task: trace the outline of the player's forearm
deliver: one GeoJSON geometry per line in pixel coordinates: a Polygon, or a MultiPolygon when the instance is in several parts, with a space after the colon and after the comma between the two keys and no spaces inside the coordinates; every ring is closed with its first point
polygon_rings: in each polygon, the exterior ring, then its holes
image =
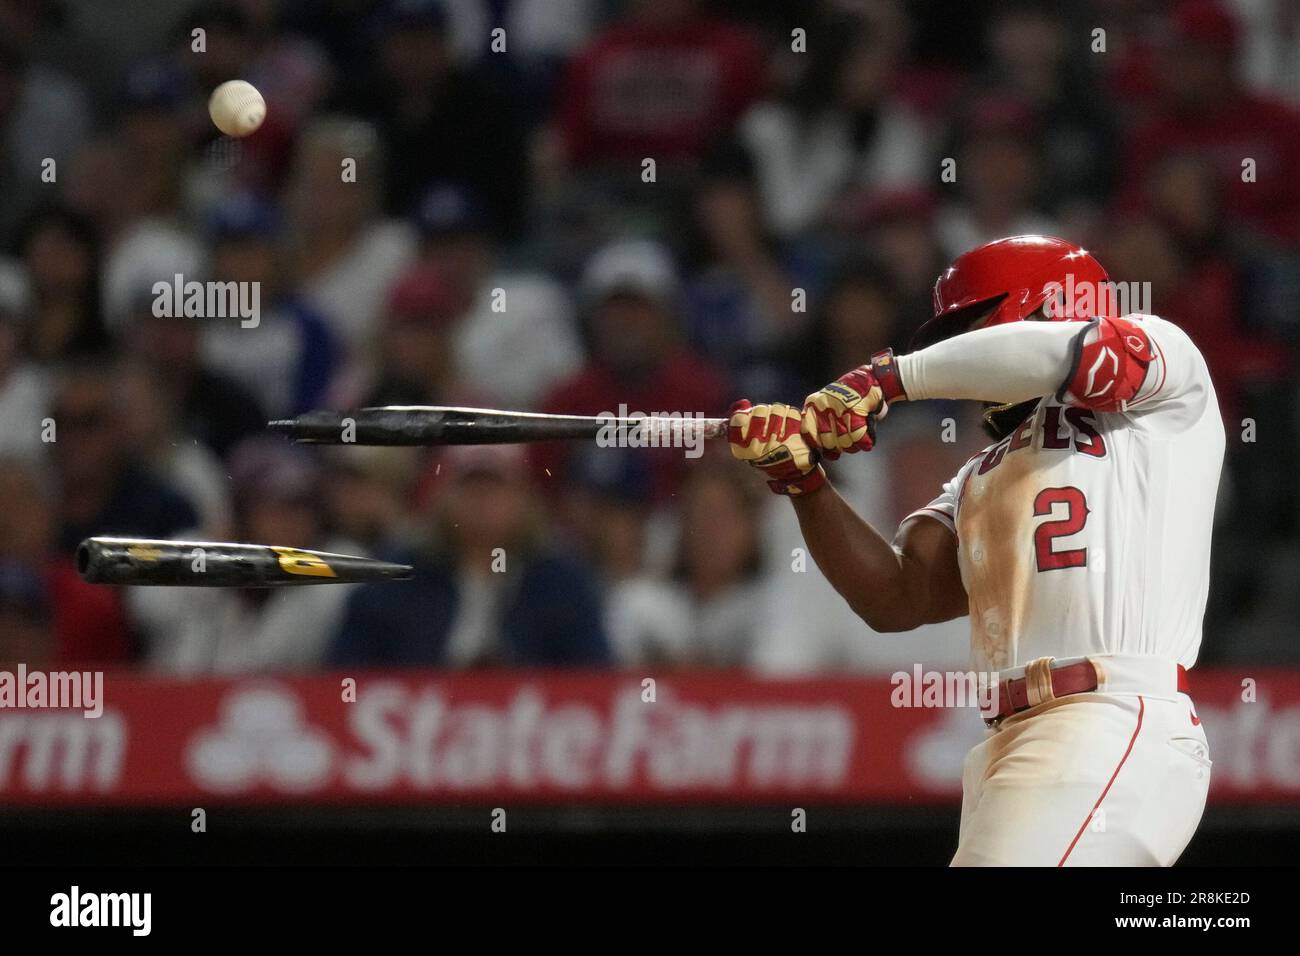
{"type": "Polygon", "coordinates": [[[904,561],[892,545],[853,510],[831,485],[812,494],[791,499],[806,543],[821,572],[850,606],[873,630],[884,632],[909,630],[924,623],[923,603],[907,573],[904,561]]]}
{"type": "Polygon", "coordinates": [[[899,378],[909,400],[940,398],[1015,403],[1055,393],[1070,373],[1075,338],[1082,329],[1082,324],[1071,322],[1020,322],[971,332],[938,343],[913,353],[897,357],[899,378]]]}

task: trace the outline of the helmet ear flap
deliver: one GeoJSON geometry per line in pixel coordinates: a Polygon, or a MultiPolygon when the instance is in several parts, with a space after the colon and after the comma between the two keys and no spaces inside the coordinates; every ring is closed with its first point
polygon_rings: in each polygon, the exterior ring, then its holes
{"type": "Polygon", "coordinates": [[[984,429],[994,440],[1000,440],[1015,430],[1036,409],[1042,399],[1030,399],[1022,402],[1002,404],[987,403],[982,416],[984,429]]]}

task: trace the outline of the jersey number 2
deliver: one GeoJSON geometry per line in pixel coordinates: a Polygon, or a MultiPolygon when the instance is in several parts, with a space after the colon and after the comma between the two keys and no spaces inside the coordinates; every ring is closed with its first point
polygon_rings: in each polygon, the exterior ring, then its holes
{"type": "Polygon", "coordinates": [[[1066,504],[1066,517],[1044,522],[1037,527],[1034,536],[1038,572],[1060,569],[1087,566],[1087,548],[1082,548],[1057,551],[1053,549],[1053,539],[1074,535],[1084,528],[1089,513],[1083,492],[1075,487],[1045,488],[1036,497],[1034,503],[1034,516],[1045,516],[1053,514],[1053,506],[1059,503],[1066,504]]]}

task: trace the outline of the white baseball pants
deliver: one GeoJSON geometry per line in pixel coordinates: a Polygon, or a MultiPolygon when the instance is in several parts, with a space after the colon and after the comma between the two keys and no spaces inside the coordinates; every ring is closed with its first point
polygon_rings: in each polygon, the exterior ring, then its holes
{"type": "Polygon", "coordinates": [[[1170,866],[1178,859],[1198,826],[1206,800],[1211,768],[1204,732],[1185,693],[1161,698],[1137,694],[1087,693],[1056,699],[1007,719],[968,754],[963,767],[963,801],[959,843],[952,866],[1170,866]]]}

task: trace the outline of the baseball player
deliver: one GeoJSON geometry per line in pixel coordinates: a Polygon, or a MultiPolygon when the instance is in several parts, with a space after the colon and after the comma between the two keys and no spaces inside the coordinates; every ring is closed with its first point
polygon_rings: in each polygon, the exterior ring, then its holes
{"type": "Polygon", "coordinates": [[[1207,593],[1211,524],[1226,437],[1205,359],[1181,329],[1153,315],[1117,315],[1106,271],[1087,251],[1058,238],[1022,235],[989,243],[960,256],[935,282],[934,317],[919,329],[908,355],[886,351],[807,398],[803,407],[737,402],[728,429],[732,453],[765,473],[774,492],[790,496],[810,552],[832,585],[874,630],[891,632],[970,615],[972,667],[997,675],[997,712],[986,717],[991,731],[965,758],[960,838],[953,865],[1173,865],[1202,816],[1211,770],[1204,732],[1187,693],[1186,671],[1196,660],[1207,593]],[[965,464],[936,498],[903,520],[891,543],[856,515],[828,482],[820,461],[872,448],[875,422],[893,402],[966,398],[986,403],[985,420],[997,440],[965,464]]]}

